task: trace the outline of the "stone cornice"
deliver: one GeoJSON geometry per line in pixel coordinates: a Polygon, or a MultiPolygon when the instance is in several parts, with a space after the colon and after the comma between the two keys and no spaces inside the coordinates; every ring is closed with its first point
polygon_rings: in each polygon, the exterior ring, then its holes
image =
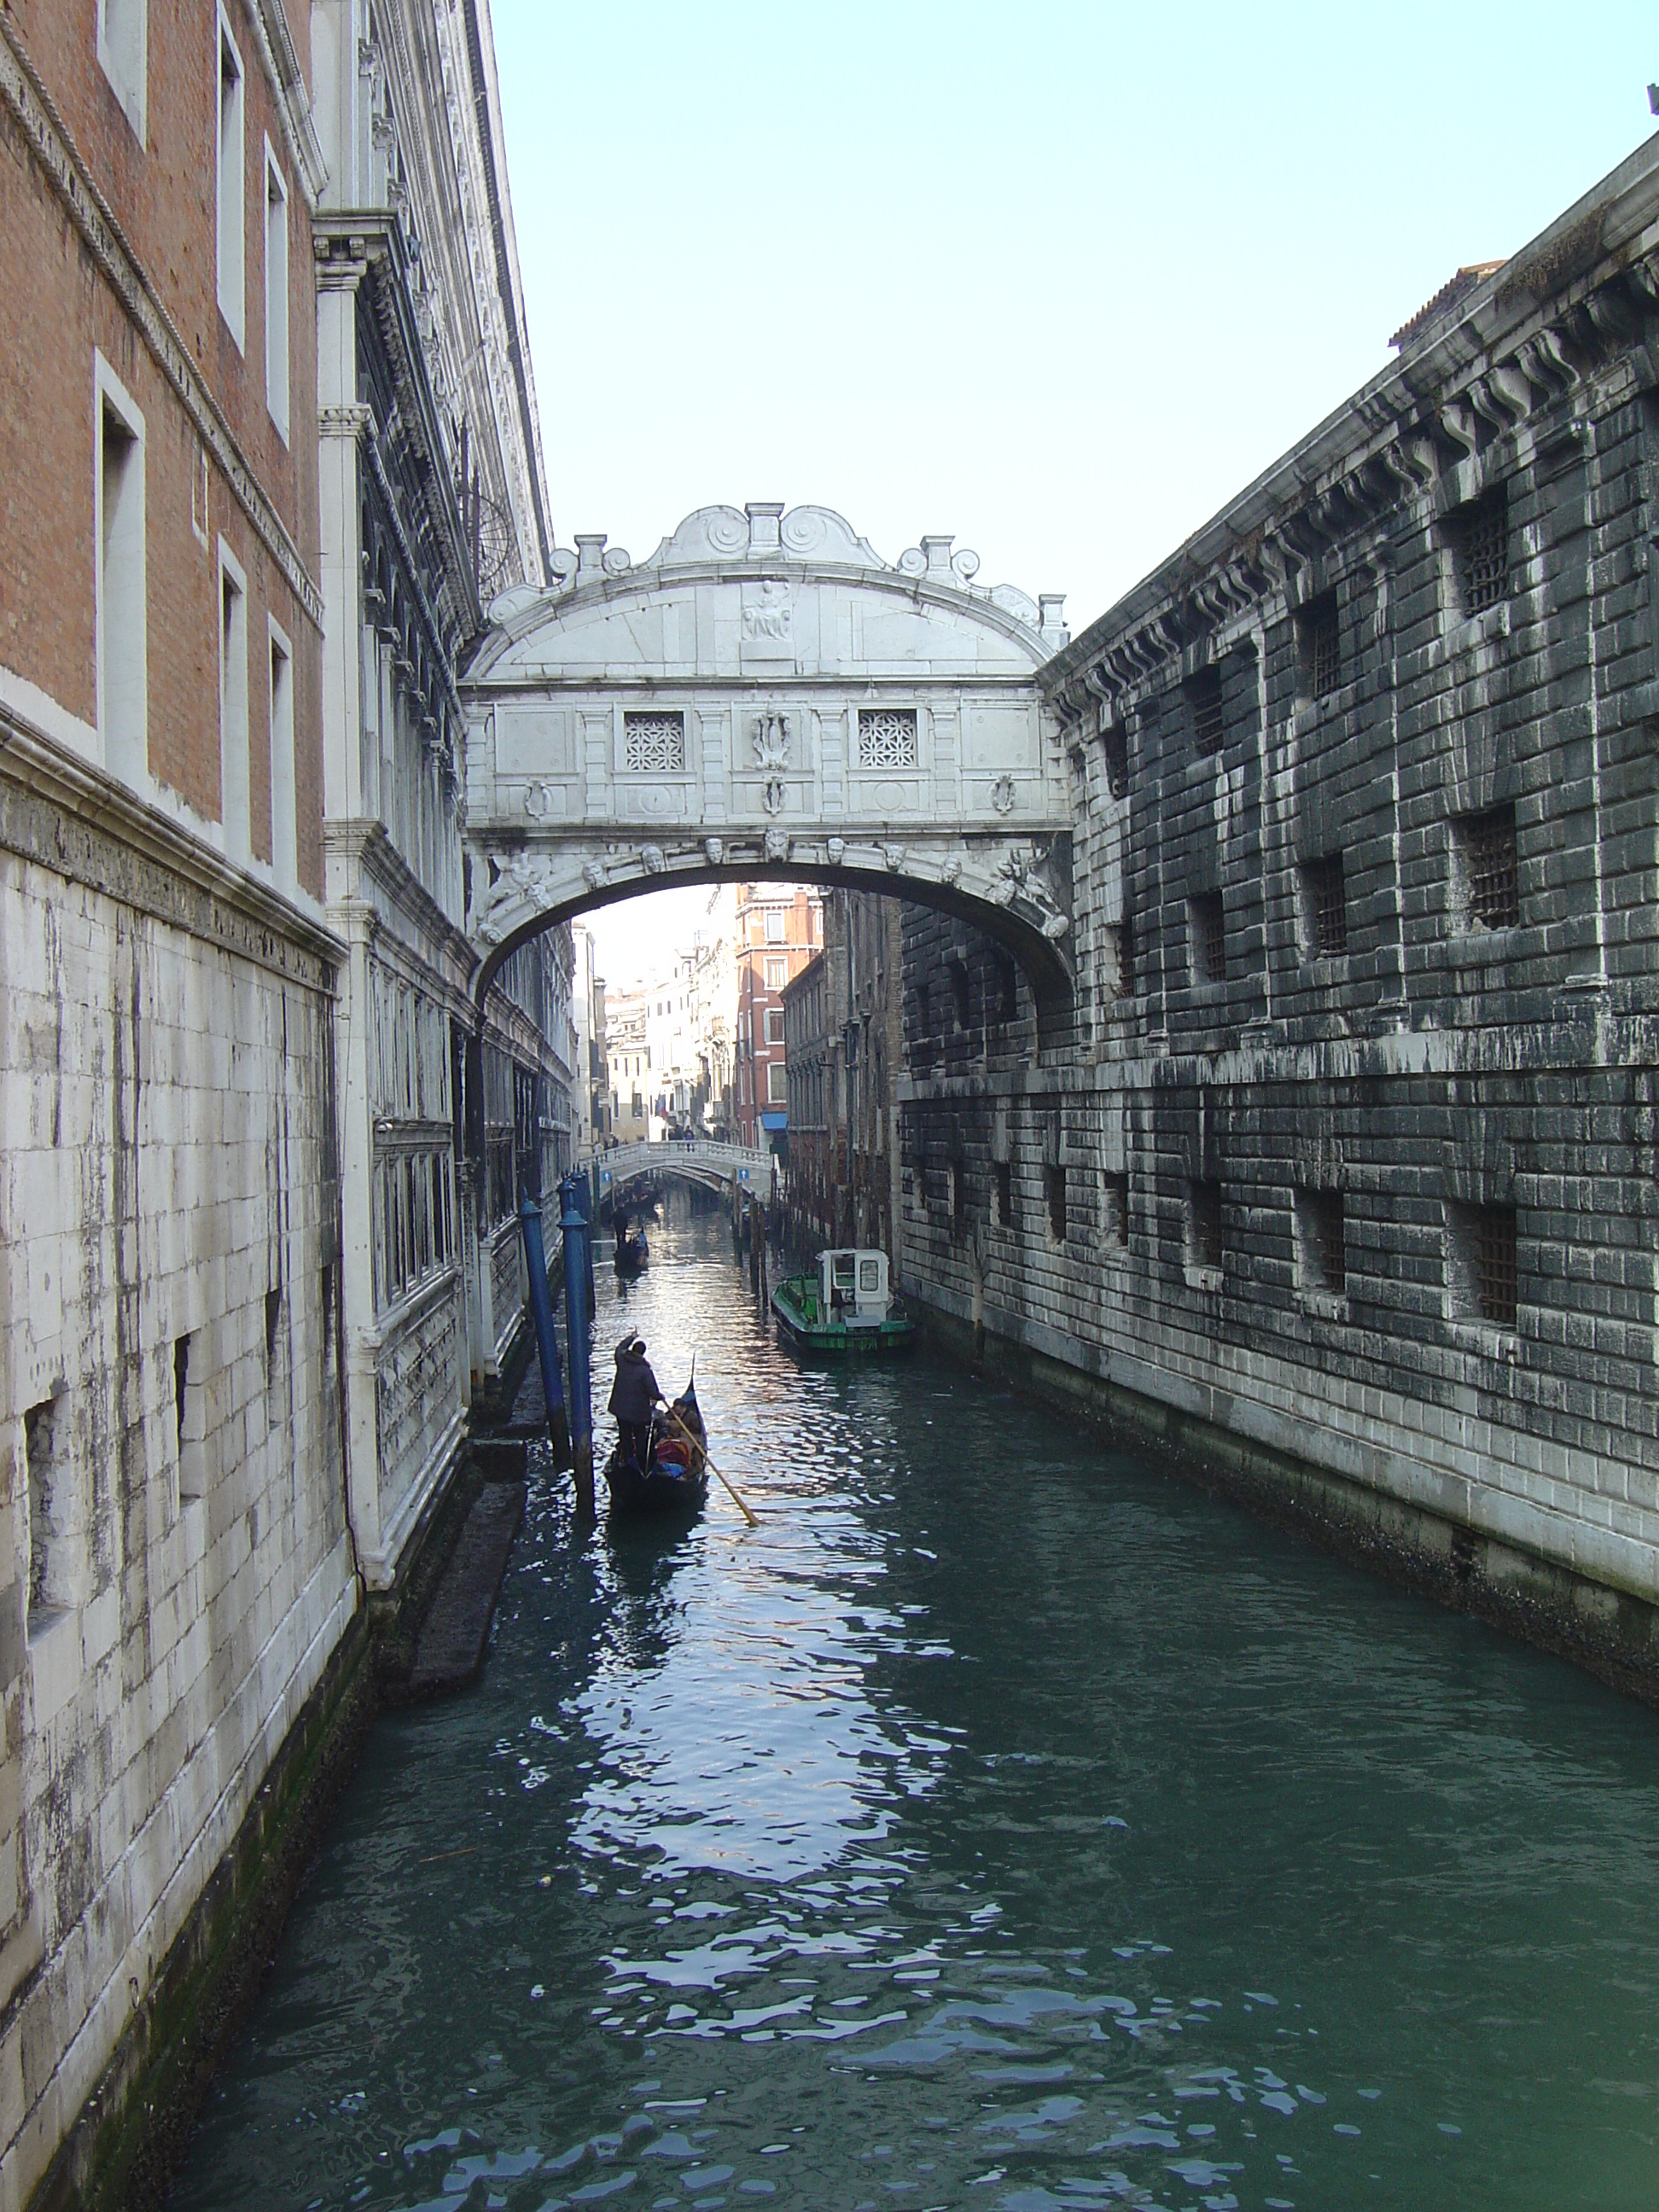
{"type": "Polygon", "coordinates": [[[1206,632],[1282,592],[1298,570],[1393,507],[1428,491],[1447,471],[1488,441],[1475,422],[1497,437],[1546,421],[1619,349],[1642,351],[1641,326],[1659,302],[1659,137],[1654,138],[1481,284],[1218,513],[1151,574],[1050,659],[1042,672],[1045,690],[1067,720],[1133,688],[1206,632]]]}
{"type": "Polygon", "coordinates": [[[247,460],[161,300],[82,160],[59,114],[21,46],[14,22],[0,15],[0,100],[10,112],[93,259],[115,293],[166,380],[172,387],[253,530],[278,569],[306,617],[319,631],[324,627],[323,598],[281,517],[247,460]]]}
{"type": "Polygon", "coordinates": [[[346,949],[341,940],[258,878],[238,868],[126,787],[71,756],[13,710],[0,703],[0,847],[161,921],[314,990],[331,993],[346,949]]]}
{"type": "Polygon", "coordinates": [[[436,956],[455,961],[464,980],[471,977],[479,964],[479,957],[469,939],[451,921],[418,879],[379,819],[364,816],[329,819],[324,825],[325,852],[359,868],[382,890],[405,918],[435,950],[436,956]]]}
{"type": "Polygon", "coordinates": [[[326,163],[314,124],[308,91],[282,0],[247,0],[260,61],[276,101],[285,146],[299,177],[308,209],[314,209],[328,180],[326,163]]]}

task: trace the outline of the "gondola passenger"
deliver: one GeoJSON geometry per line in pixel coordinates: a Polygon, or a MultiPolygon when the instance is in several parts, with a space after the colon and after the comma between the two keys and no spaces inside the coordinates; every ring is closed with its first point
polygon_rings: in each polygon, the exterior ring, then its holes
{"type": "Polygon", "coordinates": [[[648,1470],[653,1411],[662,1394],[646,1357],[645,1340],[635,1336],[625,1340],[616,1350],[616,1376],[607,1408],[617,1420],[622,1457],[644,1471],[648,1470]]]}

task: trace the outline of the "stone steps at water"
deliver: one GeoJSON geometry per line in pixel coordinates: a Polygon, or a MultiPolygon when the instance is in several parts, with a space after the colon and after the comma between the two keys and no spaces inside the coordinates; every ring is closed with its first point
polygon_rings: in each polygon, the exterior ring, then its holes
{"type": "Polygon", "coordinates": [[[527,1486],[520,1481],[488,1481],[481,1490],[448,1560],[420,1631],[413,1664],[402,1696],[410,1699],[429,1698],[463,1688],[475,1680],[482,1666],[493,1615],[511,1548],[524,1515],[527,1486]]]}

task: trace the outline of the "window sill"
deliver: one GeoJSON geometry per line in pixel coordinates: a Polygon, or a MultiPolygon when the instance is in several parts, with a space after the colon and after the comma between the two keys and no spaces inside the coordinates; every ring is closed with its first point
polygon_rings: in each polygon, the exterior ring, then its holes
{"type": "Polygon", "coordinates": [[[1520,1358],[1521,1340],[1518,1332],[1481,1321],[1478,1322],[1465,1318],[1453,1318],[1448,1322],[1453,1342],[1461,1349],[1492,1359],[1516,1364],[1520,1358]]]}
{"type": "Polygon", "coordinates": [[[1349,1304],[1346,1294],[1312,1289],[1299,1291],[1296,1297],[1298,1308],[1306,1317],[1339,1323],[1346,1323],[1350,1318],[1349,1304]]]}
{"type": "Polygon", "coordinates": [[[1188,1260],[1183,1262],[1183,1276],[1188,1287],[1199,1292],[1218,1293],[1224,1289],[1224,1270],[1219,1267],[1200,1266],[1188,1260]]]}
{"type": "Polygon", "coordinates": [[[1493,929],[1471,924],[1452,932],[1447,940],[1449,957],[1458,966],[1477,966],[1508,960],[1518,954],[1522,925],[1516,923],[1493,929]]]}
{"type": "Polygon", "coordinates": [[[1511,635],[1511,602],[1507,598],[1473,616],[1455,616],[1451,620],[1447,638],[1448,648],[1454,656],[1465,655],[1511,635]]]}

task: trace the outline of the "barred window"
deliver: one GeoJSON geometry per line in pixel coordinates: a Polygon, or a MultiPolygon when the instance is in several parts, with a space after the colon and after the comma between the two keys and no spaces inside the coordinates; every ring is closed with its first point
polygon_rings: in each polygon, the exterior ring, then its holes
{"type": "Polygon", "coordinates": [[[1343,678],[1339,604],[1334,591],[1320,595],[1302,610],[1298,619],[1304,680],[1308,695],[1318,700],[1338,690],[1343,678]]]}
{"type": "Polygon", "coordinates": [[[1468,927],[1493,930],[1516,926],[1519,921],[1517,848],[1515,810],[1510,805],[1460,818],[1455,826],[1455,850],[1461,877],[1462,907],[1468,927]]]}
{"type": "Polygon", "coordinates": [[[1463,613],[1472,617],[1509,598],[1510,587],[1510,565],[1506,498],[1501,490],[1477,502],[1454,519],[1455,557],[1463,613]]]}
{"type": "Polygon", "coordinates": [[[1057,1243],[1066,1243],[1067,1234],[1066,1176],[1064,1166],[1049,1166],[1045,1170],[1045,1189],[1051,1238],[1057,1243]]]}
{"type": "Polygon", "coordinates": [[[1304,864],[1303,872],[1304,939],[1309,953],[1319,957],[1339,957],[1347,951],[1346,891],[1343,856],[1338,852],[1304,864]]]}
{"type": "Polygon", "coordinates": [[[1201,757],[1213,757],[1221,752],[1226,735],[1219,666],[1212,665],[1198,672],[1188,681],[1185,689],[1194,754],[1201,757]]]}
{"type": "Polygon", "coordinates": [[[1018,971],[1013,959],[1004,952],[994,955],[995,976],[997,988],[997,1018],[1004,1024],[1014,1022],[1018,1015],[1018,971]]]}
{"type": "Polygon", "coordinates": [[[685,766],[684,720],[682,713],[626,713],[624,716],[624,763],[626,772],[648,774],[684,772],[685,766]]]}
{"type": "Polygon", "coordinates": [[[1127,1249],[1129,1240],[1129,1206],[1128,1177],[1127,1172],[1108,1172],[1103,1177],[1104,1211],[1104,1239],[1109,1249],[1127,1249]]]}
{"type": "Polygon", "coordinates": [[[1449,1204],[1447,1209],[1448,1261],[1454,1311],[1463,1317],[1480,1320],[1510,1332],[1516,1328],[1518,1300],[1518,1261],[1516,1208],[1502,1204],[1449,1204]]]}
{"type": "Polygon", "coordinates": [[[1103,753],[1108,789],[1112,799],[1121,799],[1127,796],[1128,780],[1127,732],[1121,725],[1112,725],[1102,732],[1103,753]]]}
{"type": "Polygon", "coordinates": [[[1346,1229],[1343,1194],[1336,1188],[1307,1188],[1297,1193],[1296,1209],[1303,1279],[1309,1286],[1328,1292],[1340,1294],[1346,1291],[1346,1229]]]}
{"type": "Polygon", "coordinates": [[[1192,981],[1195,983],[1217,983],[1225,981],[1225,945],[1223,903],[1219,892],[1196,894],[1189,901],[1189,947],[1192,981]]]}
{"type": "Polygon", "coordinates": [[[1116,969],[1116,995],[1121,998],[1133,997],[1136,989],[1136,951],[1133,921],[1126,915],[1110,932],[1116,969]]]}
{"type": "Polygon", "coordinates": [[[917,709],[913,708],[862,708],[859,710],[858,759],[860,769],[880,769],[915,767],[917,763],[917,709]]]}
{"type": "Polygon", "coordinates": [[[1188,1256],[1194,1267],[1219,1270],[1223,1265],[1224,1244],[1221,1185],[1218,1179],[1194,1179],[1188,1184],[1188,1256]]]}

